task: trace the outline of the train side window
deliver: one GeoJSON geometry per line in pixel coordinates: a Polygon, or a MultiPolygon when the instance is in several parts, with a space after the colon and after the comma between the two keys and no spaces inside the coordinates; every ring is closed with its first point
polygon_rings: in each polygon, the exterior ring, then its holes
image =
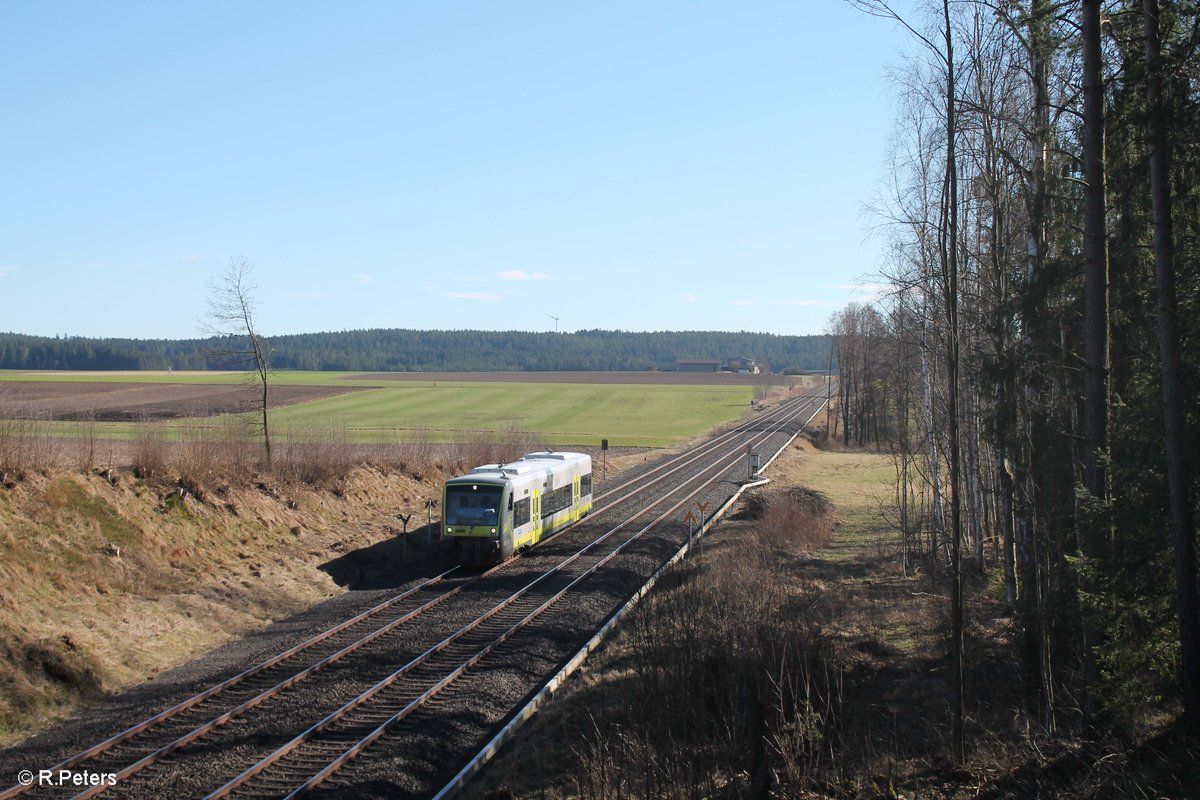
{"type": "Polygon", "coordinates": [[[592,493],[592,473],[588,473],[581,476],[580,483],[580,496],[586,496],[592,493]]]}
{"type": "Polygon", "coordinates": [[[573,486],[569,484],[552,491],[547,494],[543,500],[542,507],[542,516],[546,517],[570,507],[572,503],[573,486]]]}
{"type": "Polygon", "coordinates": [[[530,498],[525,498],[516,502],[513,507],[513,524],[515,528],[526,524],[531,520],[531,503],[530,498]]]}

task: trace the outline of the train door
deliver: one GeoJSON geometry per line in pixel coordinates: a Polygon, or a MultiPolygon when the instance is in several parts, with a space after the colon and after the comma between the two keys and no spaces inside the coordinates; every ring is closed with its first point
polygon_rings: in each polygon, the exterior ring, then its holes
{"type": "Polygon", "coordinates": [[[578,521],[579,517],[579,506],[581,495],[581,478],[580,474],[576,473],[573,478],[573,499],[571,513],[571,517],[572,521],[578,521]]]}
{"type": "Polygon", "coordinates": [[[542,529],[542,523],[540,493],[538,489],[532,489],[531,502],[531,520],[533,524],[533,542],[535,543],[540,540],[542,529]]]}
{"type": "Polygon", "coordinates": [[[515,538],[514,528],[513,497],[506,488],[505,493],[507,498],[506,509],[502,512],[501,517],[500,537],[501,543],[501,555],[503,559],[509,556],[514,552],[515,546],[514,540],[515,538]]]}

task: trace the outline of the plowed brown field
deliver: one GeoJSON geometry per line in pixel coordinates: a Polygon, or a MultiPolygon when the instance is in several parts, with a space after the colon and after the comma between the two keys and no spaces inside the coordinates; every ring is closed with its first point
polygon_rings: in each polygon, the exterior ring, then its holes
{"type": "MultiPolygon", "coordinates": [[[[250,411],[258,407],[260,388],[251,384],[219,385],[42,381],[11,381],[0,388],[0,416],[21,419],[128,421],[174,419],[250,411]]],[[[272,408],[329,397],[368,388],[350,386],[340,387],[280,385],[269,388],[269,404],[272,408]]]]}

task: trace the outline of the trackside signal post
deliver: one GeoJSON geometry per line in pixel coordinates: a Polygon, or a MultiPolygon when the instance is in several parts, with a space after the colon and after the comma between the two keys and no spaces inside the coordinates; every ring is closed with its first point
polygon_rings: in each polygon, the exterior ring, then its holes
{"type": "MultiPolygon", "coordinates": [[[[699,513],[698,518],[692,510],[688,511],[684,519],[688,526],[688,542],[691,543],[694,535],[694,527],[698,519],[701,528],[703,528],[707,508],[709,504],[708,502],[696,502],[696,508],[699,513]]],[[[701,555],[703,555],[703,538],[701,537],[698,541],[699,550],[701,555]]]]}
{"type": "Polygon", "coordinates": [[[606,438],[601,441],[602,459],[602,480],[606,479],[606,454],[609,447],[609,442],[606,438]]]}
{"type": "MultiPolygon", "coordinates": [[[[438,501],[433,498],[428,498],[426,502],[427,516],[427,528],[429,539],[429,545],[432,546],[433,542],[433,534],[432,511],[438,505],[438,501]]],[[[439,530],[438,540],[441,541],[441,534],[439,530]]]]}
{"type": "Polygon", "coordinates": [[[407,562],[407,530],[409,522],[413,516],[410,512],[409,514],[397,513],[396,518],[400,520],[402,524],[402,561],[407,562]]]}
{"type": "Polygon", "coordinates": [[[754,451],[752,444],[747,444],[748,472],[748,478],[752,480],[755,476],[760,468],[760,455],[754,451]]]}

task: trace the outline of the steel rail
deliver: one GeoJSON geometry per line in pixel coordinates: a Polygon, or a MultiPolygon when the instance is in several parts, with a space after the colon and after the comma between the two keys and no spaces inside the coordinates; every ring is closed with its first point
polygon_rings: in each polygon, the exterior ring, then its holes
{"type": "MultiPolygon", "coordinates": [[[[100,742],[52,767],[52,771],[68,769],[103,754],[166,721],[324,642],[370,617],[380,614],[417,593],[445,580],[456,567],[426,580],[398,595],[374,606],[291,648],[100,742]]],[[[391,631],[452,596],[471,584],[512,564],[510,559],[455,587],[306,668],[156,750],[117,773],[120,778],[129,777],[164,756],[192,742],[228,721],[257,706],[391,631]]],[[[817,397],[816,392],[807,392],[772,409],[771,413],[742,423],[702,444],[668,460],[598,496],[599,501],[634,485],[635,489],[592,512],[600,513],[628,500],[717,449],[728,439],[745,434],[754,426],[783,417],[790,419],[795,416],[789,410],[817,397]],[[646,482],[645,477],[657,473],[659,477],[646,482]]],[[[14,786],[0,793],[0,800],[7,800],[39,787],[35,784],[14,786]]],[[[572,525],[541,541],[549,542],[568,532],[572,525]]],[[[91,791],[77,797],[90,797],[99,791],[91,791]]]]}
{"type": "MultiPolygon", "coordinates": [[[[245,682],[322,643],[365,620],[386,611],[415,594],[441,582],[459,567],[453,567],[288,649],[99,742],[49,768],[54,773],[72,768],[97,757],[149,730],[245,682]]],[[[650,484],[643,485],[635,478],[616,486],[598,497],[604,499],[633,484],[639,484],[635,490],[593,512],[600,513],[634,496],[650,484]]],[[[235,710],[241,714],[274,694],[275,690],[284,684],[293,685],[303,679],[293,676],[251,699],[258,701],[242,703],[235,710]]],[[[508,565],[507,560],[432,601],[421,610],[437,604],[481,577],[491,574],[508,565]]],[[[317,669],[309,668],[300,673],[306,677],[356,649],[354,645],[367,642],[360,640],[338,651],[335,658],[322,659],[317,669]]],[[[0,800],[9,800],[39,787],[35,784],[18,784],[0,792],[0,800]]],[[[652,468],[648,474],[653,474],[695,453],[694,449],[652,468]]],[[[564,528],[541,542],[548,542],[564,534],[570,528],[564,528]]],[[[744,423],[721,436],[733,435],[750,424],[744,423]]],[[[226,721],[238,715],[227,713],[217,718],[226,721]]],[[[373,640],[378,630],[363,639],[373,640]]],[[[392,630],[398,626],[392,625],[387,629],[392,630]]],[[[682,463],[691,463],[693,458],[682,463]]]]}
{"type": "MultiPolygon", "coordinates": [[[[476,752],[474,756],[439,790],[432,796],[431,800],[445,800],[464,787],[469,779],[479,771],[499,750],[549,699],[616,627],[641,601],[654,587],[665,573],[687,554],[694,542],[705,534],[741,496],[748,489],[766,484],[766,477],[757,481],[744,484],[720,507],[711,514],[669,560],[663,563],[627,601],[613,612],[589,640],[519,709],[512,714],[502,728],[476,752]]],[[[787,438],[775,452],[760,468],[757,474],[762,475],[821,410],[823,403],[818,405],[797,431],[787,438]]]]}
{"type": "MultiPolygon", "coordinates": [[[[310,791],[384,735],[392,725],[406,717],[427,701],[432,696],[479,662],[509,638],[520,628],[527,624],[564,596],[571,589],[618,555],[628,546],[683,507],[694,497],[721,479],[726,471],[737,464],[741,454],[734,454],[727,462],[708,466],[700,474],[711,470],[713,474],[657,518],[620,544],[617,548],[576,578],[569,584],[512,627],[496,640],[462,664],[437,684],[377,728],[303,784],[287,795],[285,800],[290,800],[310,791]]],[[[745,484],[714,514],[712,519],[724,512],[748,485],[761,485],[765,480],[750,484],[745,484]]],[[[694,539],[695,535],[688,538],[679,552],[669,561],[673,562],[685,552],[694,539]]],[[[604,629],[608,629],[620,611],[631,606],[627,603],[606,622],[604,629]]],[[[798,435],[798,430],[776,452],[771,461],[798,435]]],[[[798,412],[777,423],[780,427],[804,412],[798,412]]],[[[651,578],[651,583],[656,580],[667,565],[663,565],[651,578]]],[[[775,432],[764,432],[761,439],[766,439],[775,432]]],[[[641,596],[648,589],[644,586],[637,596],[641,596]]],[[[808,418],[808,422],[819,412],[819,408],[808,418]]],[[[711,524],[711,520],[705,520],[704,526],[711,524]]]]}
{"type": "MultiPolygon", "coordinates": [[[[761,424],[764,420],[770,421],[775,417],[784,415],[797,405],[801,405],[812,399],[816,399],[820,396],[815,389],[781,403],[764,416],[743,422],[731,429],[722,433],[660,465],[595,498],[602,499],[613,492],[622,489],[632,483],[638,483],[644,488],[658,482],[661,478],[648,482],[640,481],[644,476],[655,472],[687,456],[694,456],[684,463],[690,463],[699,457],[719,448],[723,441],[748,432],[754,425],[761,424]]],[[[666,473],[671,474],[679,468],[666,473]]]]}
{"type": "Polygon", "coordinates": [[[523,628],[564,597],[574,588],[623,552],[626,547],[639,539],[648,531],[683,507],[694,497],[722,478],[723,470],[710,480],[700,485],[655,520],[631,536],[524,617],[474,655],[462,663],[423,694],[403,708],[297,788],[284,797],[288,800],[306,794],[385,735],[392,726],[401,721],[466,672],[478,664],[523,628]]]}
{"type": "MultiPolygon", "coordinates": [[[[415,669],[511,605],[549,577],[561,572],[592,548],[610,537],[708,473],[712,474],[660,516],[635,533],[573,580],[532,612],[439,680],[435,684],[342,754],[288,796],[295,796],[311,789],[356,756],[386,732],[389,727],[407,716],[489,654],[515,632],[556,602],[581,581],[622,552],[627,546],[673,514],[695,496],[722,478],[727,470],[740,460],[740,453],[732,453],[705,467],[674,490],[661,497],[540,576],[473,621],[408,663],[278,749],[208,796],[205,800],[214,800],[227,796],[294,752],[315,737],[343,720],[415,669]]],[[[798,411],[772,423],[772,427],[781,427],[804,412],[798,411]]],[[[773,435],[776,431],[764,431],[751,439],[761,440],[773,435]]]]}
{"type": "MultiPolygon", "coordinates": [[[[730,439],[752,432],[753,426],[767,422],[774,425],[781,420],[785,422],[793,420],[803,412],[794,410],[819,397],[815,392],[806,392],[800,396],[781,403],[766,416],[742,423],[730,430],[696,447],[677,455],[597,497],[601,500],[633,484],[634,489],[599,509],[593,509],[593,514],[600,514],[632,498],[706,456],[710,455],[730,439]],[[646,477],[660,472],[659,476],[647,482],[646,477]]],[[[569,526],[538,542],[539,547],[568,533],[575,526],[569,526]]]]}
{"type": "MultiPolygon", "coordinates": [[[[327,640],[366,619],[394,606],[425,588],[442,580],[459,567],[454,567],[438,575],[428,579],[398,595],[358,614],[226,680],[110,737],[50,767],[51,772],[68,769],[105,752],[143,732],[279,664],[288,659],[327,640]]],[[[38,788],[36,784],[13,786],[0,793],[0,800],[8,800],[33,789],[38,788]]]]}

